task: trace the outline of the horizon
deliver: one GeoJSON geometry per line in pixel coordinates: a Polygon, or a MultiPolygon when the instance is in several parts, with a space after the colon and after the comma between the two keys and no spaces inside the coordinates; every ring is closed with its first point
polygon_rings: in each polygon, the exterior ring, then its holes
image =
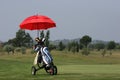
{"type": "MultiPolygon", "coordinates": [[[[79,38],[73,38],[69,39],[65,38],[67,39],[63,38],[65,39],[58,39],[54,40],[48,39],[51,41],[59,41],[68,40],[72,41],[70,40],[82,39],[78,37],[79,38]]],[[[108,40],[104,40],[92,39],[92,43],[94,41],[101,41],[105,42],[114,41],[116,43],[120,43],[120,42],[119,42],[112,40],[106,41],[108,40]]],[[[8,42],[6,41],[2,41],[0,40],[1,43],[8,42]]],[[[89,36],[89,35],[88,34],[88,36],[89,36]]],[[[91,38],[92,38],[92,37],[91,36],[91,38]]],[[[32,37],[32,39],[33,39],[33,38],[32,37]]]]}

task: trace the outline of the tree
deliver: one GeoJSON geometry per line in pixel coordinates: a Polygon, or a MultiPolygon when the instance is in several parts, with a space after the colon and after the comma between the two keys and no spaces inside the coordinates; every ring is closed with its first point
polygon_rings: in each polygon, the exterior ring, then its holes
{"type": "Polygon", "coordinates": [[[90,54],[88,47],[88,45],[92,40],[92,38],[87,35],[83,36],[80,40],[80,44],[84,47],[83,48],[82,54],[84,55],[86,55],[90,54]]]}
{"type": "Polygon", "coordinates": [[[79,52],[79,44],[80,43],[76,42],[76,52],[79,52]]]}
{"type": "Polygon", "coordinates": [[[44,38],[44,31],[41,31],[40,34],[40,38],[44,38]]]}
{"type": "Polygon", "coordinates": [[[16,33],[16,37],[15,40],[17,41],[18,47],[25,46],[25,47],[29,47],[30,45],[33,41],[30,35],[28,34],[30,33],[26,33],[25,30],[20,30],[16,33]]]}
{"type": "Polygon", "coordinates": [[[99,52],[101,50],[99,49],[104,49],[105,48],[105,44],[101,43],[97,43],[96,42],[95,47],[99,52]]]}
{"type": "Polygon", "coordinates": [[[16,36],[15,41],[16,39],[17,44],[16,44],[18,47],[25,46],[24,41],[25,43],[25,36],[26,38],[25,30],[18,30],[18,32],[16,32],[16,36]]]}
{"type": "Polygon", "coordinates": [[[105,50],[107,49],[103,49],[103,52],[101,53],[103,57],[104,57],[107,51],[105,50]]]}
{"type": "Polygon", "coordinates": [[[60,48],[57,48],[61,51],[65,49],[65,45],[61,42],[63,41],[60,41],[58,47],[60,48]]]}
{"type": "Polygon", "coordinates": [[[114,41],[110,41],[109,43],[108,41],[107,49],[110,50],[114,49],[116,47],[116,43],[114,41]]]}
{"type": "Polygon", "coordinates": [[[113,41],[109,41],[111,42],[108,42],[107,47],[108,50],[110,50],[109,54],[112,55],[112,54],[111,50],[114,49],[115,49],[116,45],[117,44],[113,41]]]}
{"type": "Polygon", "coordinates": [[[21,30],[19,29],[17,33],[16,31],[16,37],[12,39],[8,40],[7,44],[10,44],[16,47],[22,47],[20,46],[28,47],[32,46],[31,43],[32,45],[33,41],[30,35],[28,34],[30,33],[26,33],[25,30],[21,30]]]}
{"type": "Polygon", "coordinates": [[[50,50],[56,49],[56,46],[52,44],[50,44],[49,47],[49,51],[52,51],[50,50]]]}
{"type": "Polygon", "coordinates": [[[72,47],[72,44],[69,42],[67,46],[68,47],[68,51],[70,51],[72,47]]]}
{"type": "Polygon", "coordinates": [[[45,31],[41,31],[40,36],[41,40],[43,38],[45,38],[45,44],[48,48],[49,46],[49,40],[50,36],[50,32],[49,29],[46,33],[46,36],[44,32],[45,31]]]}
{"type": "Polygon", "coordinates": [[[73,53],[78,52],[79,52],[79,46],[78,42],[72,41],[74,42],[69,42],[68,45],[68,51],[72,51],[73,53]]]}
{"type": "Polygon", "coordinates": [[[16,38],[12,38],[14,39],[9,39],[7,43],[6,41],[6,44],[9,44],[14,46],[17,47],[17,42],[16,38]]]}
{"type": "Polygon", "coordinates": [[[82,49],[83,49],[83,45],[81,44],[79,44],[79,48],[82,49]]]}
{"type": "Polygon", "coordinates": [[[46,38],[45,43],[45,44],[48,48],[49,46],[49,40],[50,36],[50,32],[49,29],[46,33],[45,40],[46,38]]]}
{"type": "Polygon", "coordinates": [[[87,35],[83,36],[80,40],[80,44],[81,44],[85,47],[87,48],[88,44],[92,41],[92,38],[87,35]]]}
{"type": "Polygon", "coordinates": [[[71,44],[72,48],[71,46],[71,50],[74,54],[76,51],[76,43],[73,41],[71,44]]]}

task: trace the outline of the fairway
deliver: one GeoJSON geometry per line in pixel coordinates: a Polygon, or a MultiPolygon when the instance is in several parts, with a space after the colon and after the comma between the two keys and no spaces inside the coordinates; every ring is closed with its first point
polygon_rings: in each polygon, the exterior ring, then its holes
{"type": "Polygon", "coordinates": [[[101,58],[103,57],[91,59],[92,56],[88,57],[86,57],[70,54],[72,55],[65,54],[67,55],[61,54],[53,54],[54,58],[55,61],[54,61],[58,68],[58,75],[54,75],[54,76],[48,74],[43,70],[38,71],[36,75],[35,76],[31,75],[31,67],[33,62],[34,56],[33,54],[27,54],[23,55],[18,54],[14,55],[1,55],[0,58],[0,80],[69,80],[67,79],[72,80],[120,80],[120,67],[119,60],[116,64],[116,57],[115,59],[115,63],[113,57],[106,58],[102,59],[105,60],[106,60],[104,64],[102,60],[101,58]],[[111,59],[109,58],[112,58],[113,60],[114,61],[110,61],[111,59]],[[90,60],[92,61],[91,63],[89,62],[90,60]],[[113,63],[111,64],[110,62],[111,62],[113,63]],[[102,61],[99,61],[100,60],[102,61]]]}

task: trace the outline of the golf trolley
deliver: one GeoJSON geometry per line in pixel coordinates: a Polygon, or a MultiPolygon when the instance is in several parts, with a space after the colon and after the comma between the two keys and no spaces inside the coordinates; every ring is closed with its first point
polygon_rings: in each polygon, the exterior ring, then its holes
{"type": "Polygon", "coordinates": [[[50,67],[46,67],[46,65],[44,65],[40,67],[36,68],[35,66],[32,66],[31,71],[32,75],[36,75],[36,72],[41,69],[44,69],[48,74],[53,75],[57,75],[57,68],[54,64],[53,66],[53,63],[51,63],[50,67]]]}
{"type": "Polygon", "coordinates": [[[34,75],[36,75],[36,72],[41,69],[44,69],[48,74],[53,75],[57,75],[57,68],[52,61],[49,65],[48,67],[42,60],[41,56],[39,56],[37,62],[37,64],[38,68],[37,68],[34,66],[32,66],[31,70],[31,74],[34,75]],[[42,66],[39,65],[42,63],[42,66]]]}

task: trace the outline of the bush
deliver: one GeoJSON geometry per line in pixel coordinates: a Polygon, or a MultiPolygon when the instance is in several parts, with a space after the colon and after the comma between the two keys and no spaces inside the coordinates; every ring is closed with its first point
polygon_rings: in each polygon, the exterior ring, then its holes
{"type": "Polygon", "coordinates": [[[87,49],[89,48],[83,48],[82,53],[82,55],[89,55],[90,53],[91,52],[87,49]]]}
{"type": "Polygon", "coordinates": [[[21,47],[18,47],[18,49],[17,47],[15,51],[17,52],[21,52],[23,54],[27,53],[26,52],[26,48],[24,47],[19,48],[21,47]]]}
{"type": "Polygon", "coordinates": [[[11,45],[5,45],[3,48],[4,51],[8,52],[9,55],[10,52],[14,53],[14,47],[11,45]]]}
{"type": "Polygon", "coordinates": [[[21,47],[21,51],[23,55],[24,54],[26,53],[26,48],[25,47],[21,47]]]}
{"type": "Polygon", "coordinates": [[[103,57],[104,57],[106,53],[106,49],[104,49],[102,53],[101,53],[103,57]]]}
{"type": "Polygon", "coordinates": [[[17,52],[21,52],[21,48],[19,47],[14,50],[17,52]]]}

